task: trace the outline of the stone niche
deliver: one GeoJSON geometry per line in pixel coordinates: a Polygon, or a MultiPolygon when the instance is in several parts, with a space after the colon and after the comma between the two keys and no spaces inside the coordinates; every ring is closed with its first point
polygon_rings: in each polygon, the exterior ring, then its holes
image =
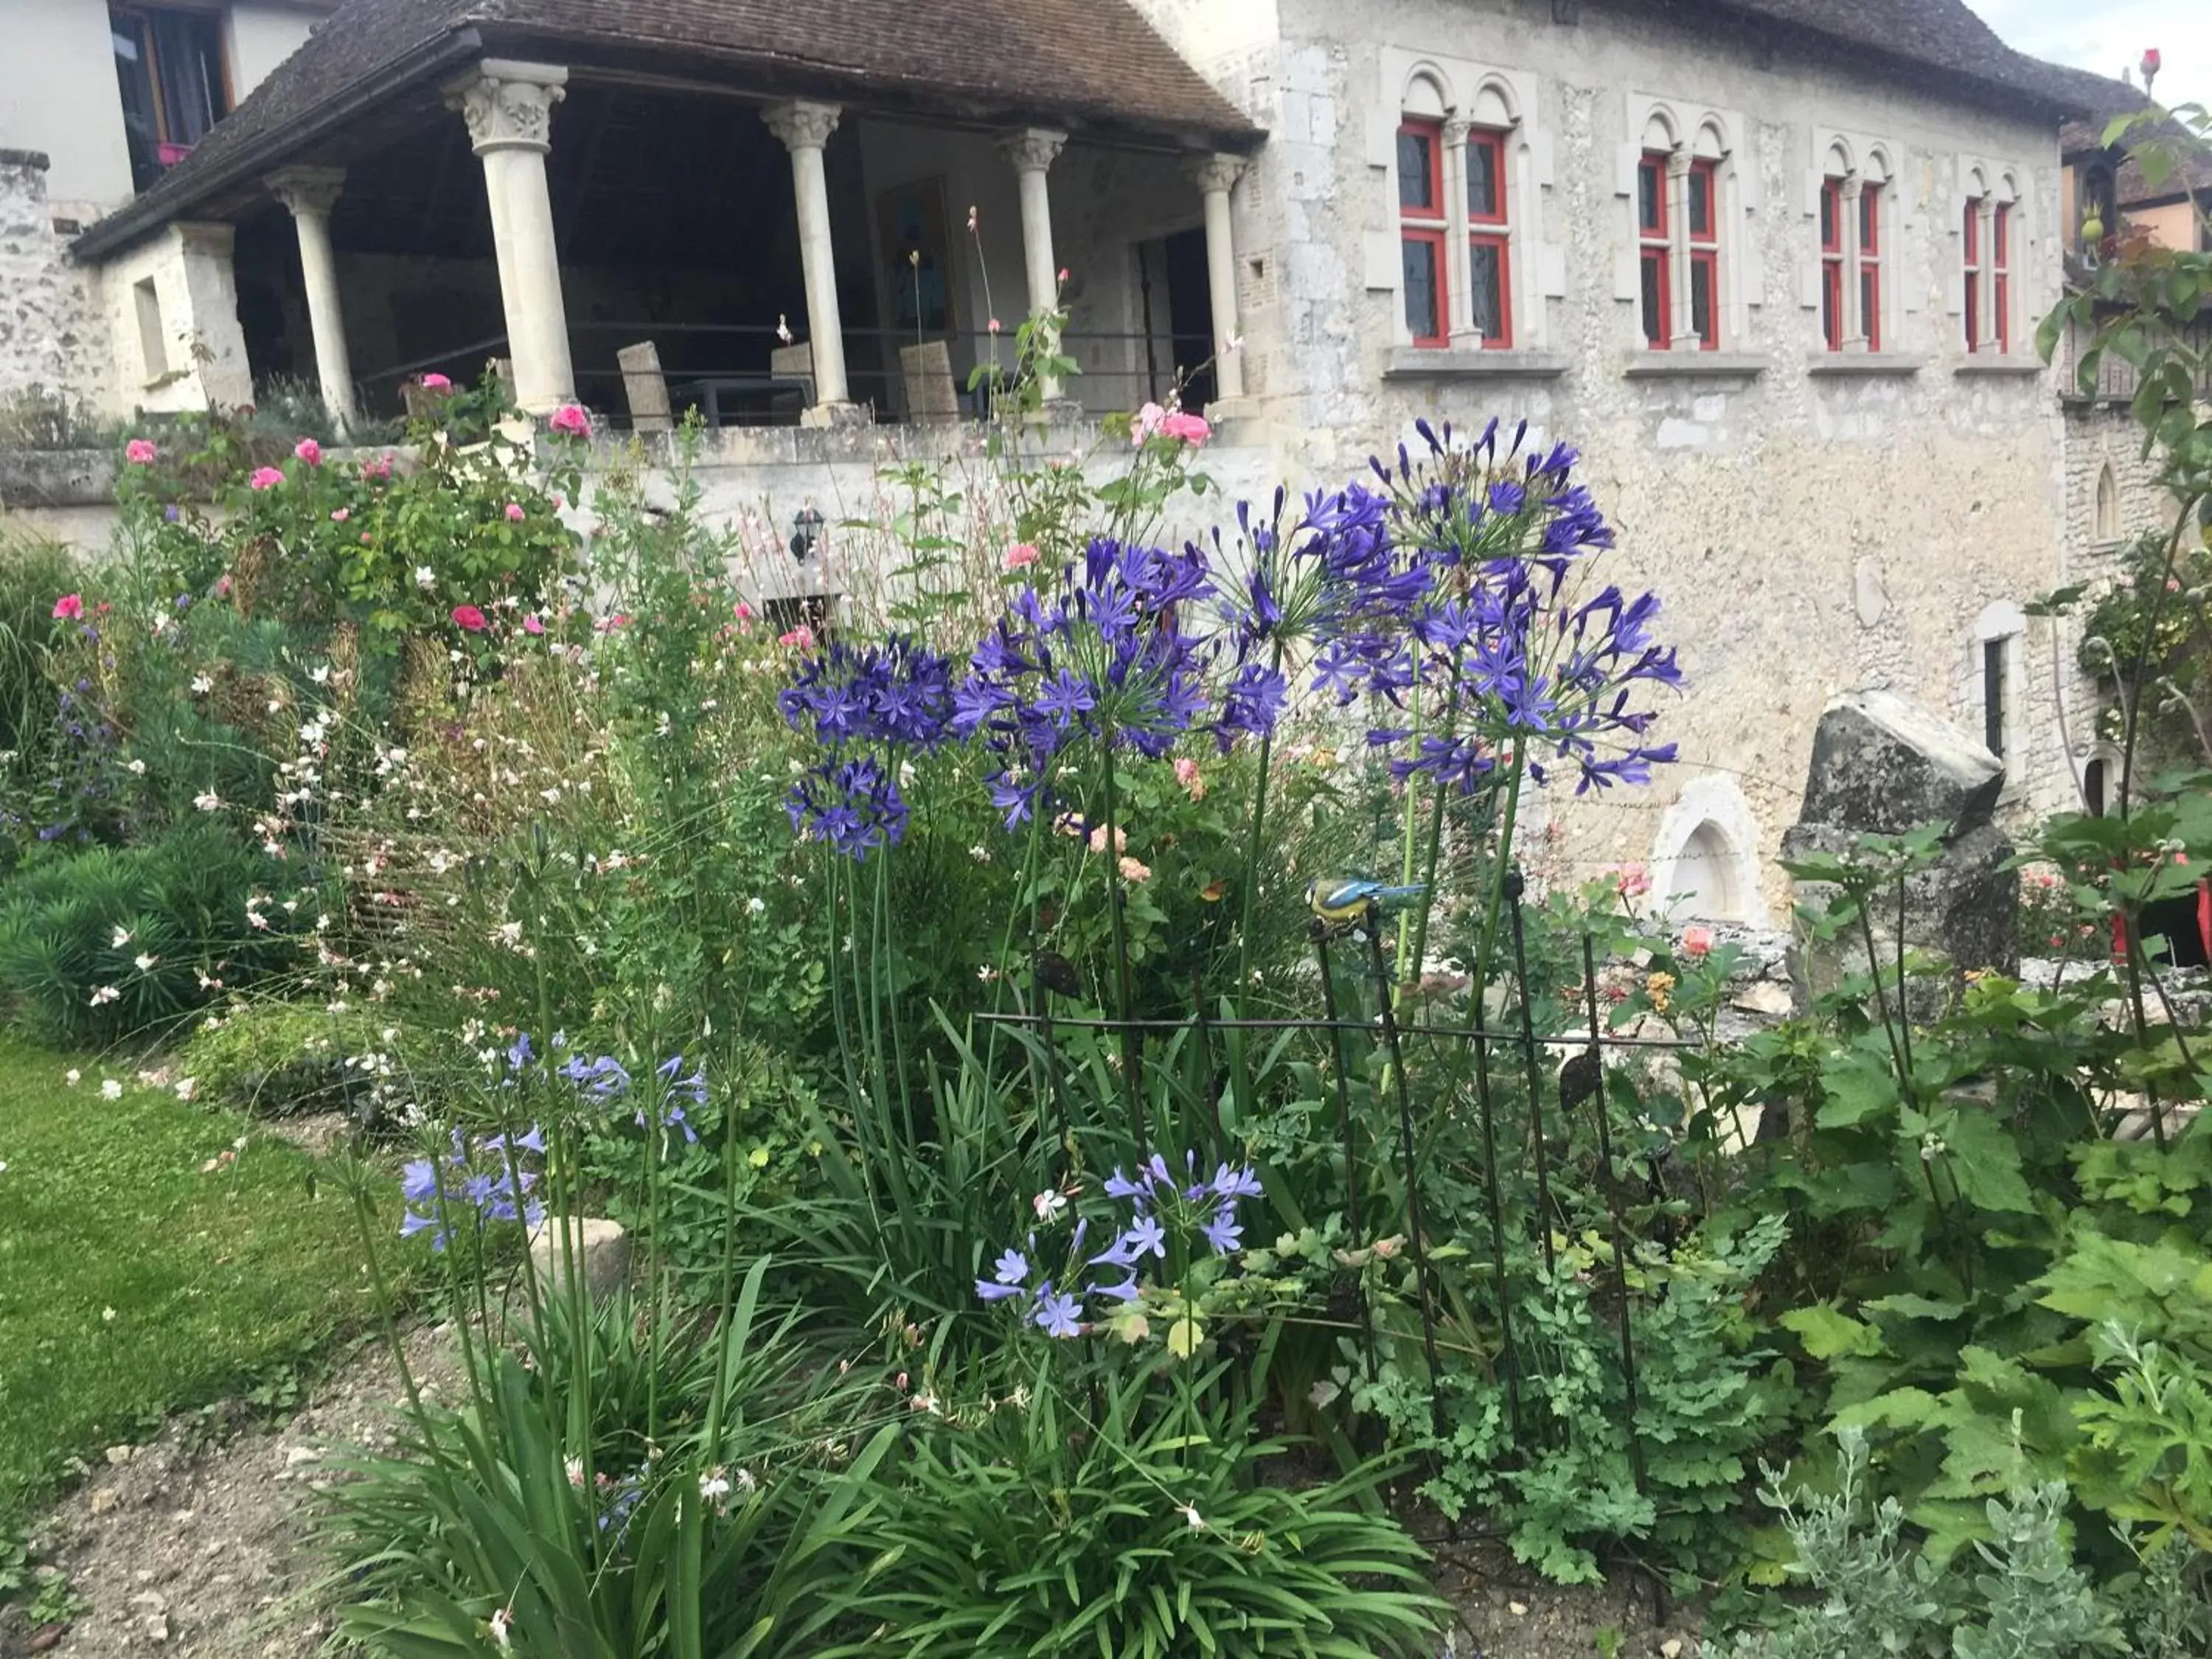
{"type": "MultiPolygon", "coordinates": [[[[1886,691],[1844,693],[1825,708],[1816,730],[1801,818],[1782,838],[1784,860],[1848,852],[1862,834],[1899,835],[1934,822],[1945,825],[1942,859],[1905,883],[1902,932],[1906,946],[1944,960],[1953,986],[1971,969],[2018,973],[2019,876],[2009,866],[2015,851],[1993,819],[2005,772],[1998,757],[1928,708],[1886,691]]],[[[1800,956],[1808,992],[1818,996],[1866,966],[1864,946],[1856,935],[1824,943],[1803,938],[1800,956]]],[[[1876,951],[1893,964],[1899,917],[1893,889],[1873,906],[1876,951]]],[[[1799,883],[1800,902],[1819,905],[1831,895],[1826,884],[1799,883]]],[[[1915,995],[1915,1016],[1935,1012],[1915,995]]]]}

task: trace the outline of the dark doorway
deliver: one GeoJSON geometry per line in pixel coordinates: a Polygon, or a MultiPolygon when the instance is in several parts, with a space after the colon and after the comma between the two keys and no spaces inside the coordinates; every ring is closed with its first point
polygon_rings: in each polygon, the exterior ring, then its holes
{"type": "Polygon", "coordinates": [[[1174,356],[1185,409],[1201,411],[1218,395],[1213,364],[1215,350],[1204,230],[1193,229],[1168,236],[1162,240],[1167,292],[1173,324],[1174,356]]]}

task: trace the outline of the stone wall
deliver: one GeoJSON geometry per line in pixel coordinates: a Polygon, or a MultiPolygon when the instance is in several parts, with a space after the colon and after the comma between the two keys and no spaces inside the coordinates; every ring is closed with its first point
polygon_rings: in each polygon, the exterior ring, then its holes
{"type": "Polygon", "coordinates": [[[46,200],[47,158],[40,153],[0,149],[0,404],[34,390],[84,403],[103,401],[107,351],[104,317],[99,309],[97,278],[69,260],[69,238],[57,228],[46,200]]]}
{"type": "Polygon", "coordinates": [[[1249,41],[1225,35],[1197,60],[1226,91],[1264,99],[1270,139],[1237,196],[1253,412],[1291,477],[1350,477],[1371,452],[1406,440],[1417,415],[1477,428],[1493,415],[1580,447],[1589,481],[1621,532],[1614,577],[1658,589],[1692,690],[1665,719],[1686,759],[1650,791],[1618,791],[1604,812],[1571,814],[1570,852],[1582,866],[1672,859],[1708,820],[1759,865],[1771,905],[1783,889],[1766,859],[1793,818],[1819,711],[1838,691],[1874,686],[1915,698],[1979,732],[1984,638],[2007,627],[2008,812],[2028,811],[2042,780],[2065,771],[2041,642],[2020,610],[2058,583],[2061,434],[2052,381],[2027,353],[2033,320],[2057,297],[2059,165],[2052,126],[1688,26],[1651,9],[1589,5],[1564,25],[1547,0],[1383,0],[1370,7],[1280,0],[1280,40],[1255,63],[1249,41]],[[1464,99],[1492,71],[1522,101],[1528,155],[1515,185],[1516,348],[1512,361],[1411,349],[1398,295],[1395,136],[1407,77],[1426,63],[1447,64],[1464,99]],[[1664,104],[1696,123],[1718,111],[1731,135],[1723,202],[1722,351],[1649,353],[1638,325],[1632,186],[1645,118],[1664,104]],[[1817,208],[1821,149],[1831,134],[1887,152],[1892,178],[1884,362],[1851,374],[1820,347],[1817,208]],[[1959,260],[1963,181],[1976,165],[2017,187],[2011,362],[1964,352],[1959,260]],[[1709,808],[1692,823],[1679,809],[1695,790],[1709,808]]]}

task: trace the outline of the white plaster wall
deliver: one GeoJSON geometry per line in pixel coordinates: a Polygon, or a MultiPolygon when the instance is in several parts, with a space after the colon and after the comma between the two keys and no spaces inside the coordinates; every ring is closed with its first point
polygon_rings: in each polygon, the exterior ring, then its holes
{"type": "Polygon", "coordinates": [[[315,23],[329,13],[328,4],[285,3],[283,0],[240,0],[232,7],[226,21],[226,47],[234,96],[240,100],[305,41],[315,23]]]}
{"type": "Polygon", "coordinates": [[[97,281],[89,272],[69,261],[68,240],[55,230],[46,198],[46,173],[27,161],[0,161],[0,401],[34,388],[81,403],[104,404],[109,349],[97,281]]]}
{"type": "Polygon", "coordinates": [[[89,213],[125,202],[133,191],[105,0],[0,0],[0,147],[46,152],[52,160],[47,193],[55,204],[89,213]]]}
{"type": "MultiPolygon", "coordinates": [[[[1382,0],[1354,9],[1315,0],[1286,0],[1272,138],[1244,186],[1240,258],[1267,261],[1270,278],[1247,302],[1243,331],[1263,365],[1250,390],[1288,472],[1349,477],[1424,415],[1475,428],[1493,415],[1583,449],[1583,475],[1620,531],[1611,579],[1657,589],[1691,688],[1663,720],[1686,758],[1651,789],[1612,791],[1604,812],[1565,811],[1571,859],[1587,866],[1651,856],[1662,817],[1700,775],[1733,779],[1768,854],[1795,817],[1819,711],[1838,690],[1876,684],[1918,698],[1978,733],[1976,619],[1993,600],[2027,601],[2057,585],[2061,446],[2048,374],[1965,375],[1956,307],[1960,158],[1982,157],[2013,168],[2023,191],[2014,264],[2016,342],[2056,296],[2058,163],[2055,131],[1805,62],[1760,61],[1728,37],[1608,7],[1583,7],[1579,25],[1556,25],[1548,0],[1382,0]],[[1542,333],[1565,370],[1552,379],[1388,377],[1402,329],[1395,282],[1395,92],[1384,88],[1385,56],[1448,55],[1516,73],[1536,88],[1549,180],[1536,204],[1560,256],[1542,333]],[[1735,112],[1738,208],[1723,223],[1741,328],[1723,347],[1760,360],[1755,376],[1631,378],[1622,371],[1646,358],[1620,265],[1635,240],[1622,166],[1632,180],[1637,93],[1735,112]],[[1893,317],[1887,349],[1928,359],[1916,374],[1876,378],[1820,378],[1813,134],[1820,128],[1882,137],[1898,157],[1888,259],[1893,317]]],[[[2022,732],[2023,776],[2062,767],[2053,720],[2035,709],[2022,732]]]]}
{"type": "Polygon", "coordinates": [[[249,404],[253,394],[240,325],[231,257],[232,230],[228,225],[174,223],[101,266],[100,275],[108,330],[112,373],[106,403],[113,413],[179,412],[249,404]],[[150,281],[159,302],[164,368],[159,373],[148,362],[136,291],[141,281],[150,281]]]}

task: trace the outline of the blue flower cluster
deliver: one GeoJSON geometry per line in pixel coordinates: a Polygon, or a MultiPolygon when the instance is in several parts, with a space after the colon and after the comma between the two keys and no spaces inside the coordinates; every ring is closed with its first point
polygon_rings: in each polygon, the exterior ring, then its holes
{"type": "Polygon", "coordinates": [[[1054,1338],[1073,1339],[1085,1330],[1087,1297],[1121,1304],[1137,1300],[1141,1293],[1138,1277],[1149,1261],[1166,1261],[1172,1243],[1188,1251],[1200,1241],[1217,1256],[1231,1257],[1243,1248],[1237,1203],[1262,1191],[1254,1168],[1221,1164],[1210,1179],[1199,1175],[1195,1153],[1187,1153],[1185,1176],[1178,1182],[1164,1157],[1156,1152],[1133,1178],[1117,1168],[1103,1184],[1105,1196],[1129,1203],[1128,1216],[1105,1251],[1086,1258],[1083,1253],[1089,1224],[1087,1218],[1077,1222],[1060,1279],[1040,1279],[1036,1236],[1030,1234],[1027,1252],[1009,1247],[995,1261],[992,1277],[975,1280],[976,1296],[986,1304],[1012,1303],[1026,1320],[1054,1338]],[[1119,1270],[1119,1279],[1103,1274],[1085,1285],[1073,1282],[1090,1269],[1119,1270]]]}
{"type": "Polygon", "coordinates": [[[793,786],[786,805],[795,832],[823,841],[844,855],[860,860],[872,850],[902,840],[908,811],[901,791],[897,756],[933,752],[953,733],[953,668],[951,660],[907,636],[893,635],[878,645],[856,647],[840,641],[802,659],[791,684],[779,695],[779,708],[793,729],[812,735],[828,753],[822,763],[793,786]]]}
{"type": "Polygon", "coordinates": [[[449,1147],[441,1158],[410,1160],[403,1169],[402,1192],[406,1206],[399,1231],[403,1238],[429,1231],[434,1249],[447,1249],[460,1221],[471,1220],[479,1227],[495,1223],[520,1221],[534,1229],[544,1219],[544,1204],[532,1196],[540,1181],[539,1172],[526,1166],[523,1154],[543,1158],[546,1148],[540,1129],[534,1124],[527,1132],[513,1137],[492,1135],[469,1141],[459,1129],[452,1132],[449,1147]]]}
{"type": "MultiPolygon", "coordinates": [[[[540,1064],[529,1033],[520,1032],[506,1052],[502,1088],[512,1088],[536,1067],[540,1076],[557,1076],[568,1083],[581,1103],[605,1109],[633,1095],[634,1081],[629,1070],[616,1056],[604,1054],[592,1058],[577,1050],[557,1066],[540,1064]]],[[[639,1106],[634,1119],[641,1128],[656,1121],[661,1128],[679,1130],[688,1142],[696,1143],[699,1136],[689,1121],[682,1102],[688,1099],[695,1108],[705,1106],[708,1094],[702,1065],[684,1076],[685,1057],[680,1053],[665,1058],[654,1070],[659,1084],[659,1102],[652,1111],[639,1106]]],[[[556,1053],[568,1049],[565,1033],[556,1032],[550,1047],[556,1053]]]]}
{"type": "MultiPolygon", "coordinates": [[[[1210,707],[1205,681],[1214,654],[1212,640],[1187,629],[1188,614],[1213,592],[1205,555],[1194,545],[1177,554],[1100,537],[1068,570],[1051,602],[1032,587],[1023,589],[971,657],[970,670],[955,693],[951,730],[963,738],[981,735],[999,763],[991,782],[992,798],[1010,828],[1032,817],[1059,755],[1085,740],[1158,758],[1165,757],[1210,707]]],[[[1259,686],[1233,689],[1216,725],[1232,732],[1243,721],[1273,716],[1259,686]]]]}

